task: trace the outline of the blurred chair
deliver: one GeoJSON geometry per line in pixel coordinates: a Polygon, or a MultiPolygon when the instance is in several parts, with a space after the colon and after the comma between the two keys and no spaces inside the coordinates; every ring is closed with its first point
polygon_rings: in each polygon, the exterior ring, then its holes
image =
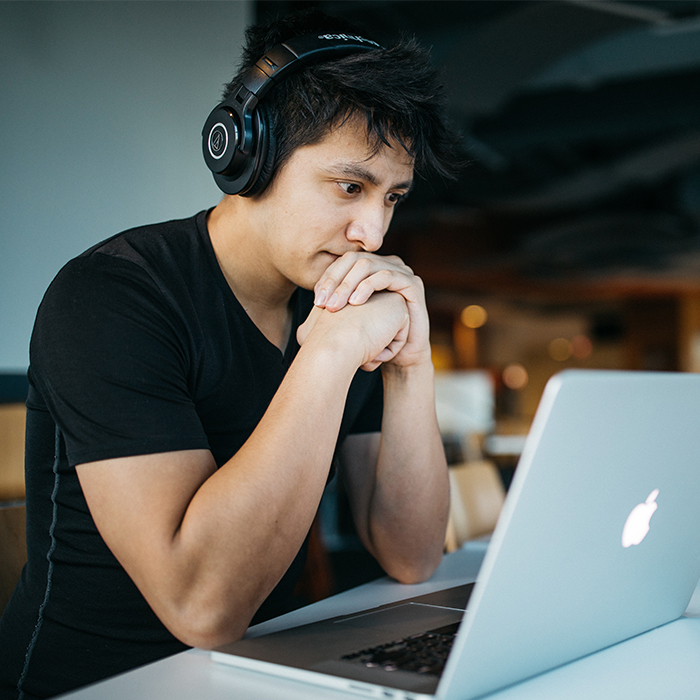
{"type": "Polygon", "coordinates": [[[27,560],[26,543],[26,509],[24,503],[2,503],[0,507],[0,616],[4,609],[20,577],[21,570],[27,560]]]}
{"type": "Polygon", "coordinates": [[[505,498],[505,490],[497,468],[492,462],[485,460],[476,460],[449,467],[450,491],[450,513],[446,537],[445,548],[447,552],[455,551],[466,542],[490,534],[495,527],[505,498]]]}
{"type": "Polygon", "coordinates": [[[20,403],[10,403],[8,404],[0,404],[0,501],[6,501],[23,500],[25,496],[24,468],[24,447],[26,412],[25,405],[20,403]]]}
{"type": "Polygon", "coordinates": [[[322,538],[320,517],[318,512],[309,531],[308,547],[305,567],[294,591],[295,595],[300,596],[306,604],[316,602],[328,597],[335,593],[335,582],[330,557],[322,538]]]}

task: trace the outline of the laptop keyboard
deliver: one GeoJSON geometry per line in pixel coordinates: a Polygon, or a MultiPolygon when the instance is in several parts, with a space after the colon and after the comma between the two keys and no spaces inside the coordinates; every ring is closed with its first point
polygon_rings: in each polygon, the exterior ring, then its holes
{"type": "Polygon", "coordinates": [[[403,670],[439,676],[441,674],[455,637],[459,623],[452,624],[392,642],[350,653],[340,657],[344,660],[359,662],[368,667],[380,667],[387,671],[403,670]]]}

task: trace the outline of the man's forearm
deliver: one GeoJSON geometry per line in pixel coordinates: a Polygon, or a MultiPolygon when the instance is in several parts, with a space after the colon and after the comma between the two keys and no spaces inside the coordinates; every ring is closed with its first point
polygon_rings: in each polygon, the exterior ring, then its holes
{"type": "Polygon", "coordinates": [[[368,512],[368,536],[375,555],[388,573],[404,583],[427,579],[438,565],[442,555],[449,504],[449,486],[445,456],[435,414],[433,368],[429,362],[419,366],[406,368],[387,365],[383,367],[385,401],[380,448],[375,481],[368,512]]]}

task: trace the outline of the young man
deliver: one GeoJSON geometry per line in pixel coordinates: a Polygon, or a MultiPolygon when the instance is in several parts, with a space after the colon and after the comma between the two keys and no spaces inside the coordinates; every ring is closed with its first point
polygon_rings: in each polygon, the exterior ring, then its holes
{"type": "MultiPolygon", "coordinates": [[[[281,612],[303,564],[304,543],[334,462],[346,486],[359,536],[388,574],[407,584],[429,578],[441,559],[448,504],[446,463],[435,417],[427,315],[421,282],[399,258],[377,256],[397,203],[411,190],[415,169],[448,171],[452,159],[435,76],[423,51],[410,42],[312,63],[277,84],[263,100],[276,150],[266,185],[251,196],[227,194],[216,208],[188,219],[128,231],[99,244],[71,262],[60,272],[42,301],[32,339],[27,434],[28,565],[0,626],[0,696],[7,699],[48,697],[195,645],[209,648],[240,638],[251,623],[281,612]]],[[[261,55],[289,37],[339,30],[329,18],[303,14],[249,32],[242,70],[227,91],[233,93],[261,55]]]]}

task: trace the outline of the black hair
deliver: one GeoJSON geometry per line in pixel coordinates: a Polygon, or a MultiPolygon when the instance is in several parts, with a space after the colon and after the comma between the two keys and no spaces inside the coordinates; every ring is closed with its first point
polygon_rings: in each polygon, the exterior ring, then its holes
{"type": "MultiPolygon", "coordinates": [[[[445,93],[428,51],[412,37],[405,37],[390,47],[367,51],[309,65],[282,80],[263,98],[276,141],[275,172],[287,161],[296,148],[320,142],[331,129],[359,116],[365,122],[370,149],[374,154],[383,146],[398,142],[413,159],[416,174],[425,177],[435,174],[447,178],[454,178],[461,164],[456,133],[448,122],[445,110],[445,93]]],[[[224,100],[236,91],[248,70],[273,46],[296,36],[315,33],[338,33],[359,34],[371,40],[365,30],[337,18],[330,17],[316,10],[304,10],[248,29],[241,65],[235,77],[224,89],[224,100]]]]}

